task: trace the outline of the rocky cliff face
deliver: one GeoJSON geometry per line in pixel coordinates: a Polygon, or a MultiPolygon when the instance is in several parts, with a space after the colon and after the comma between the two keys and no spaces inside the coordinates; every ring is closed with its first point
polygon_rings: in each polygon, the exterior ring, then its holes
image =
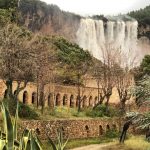
{"type": "Polygon", "coordinates": [[[138,37],[140,38],[144,36],[148,38],[150,41],[150,25],[147,24],[143,25],[139,24],[138,31],[138,37]]]}
{"type": "MultiPolygon", "coordinates": [[[[68,12],[62,11],[58,6],[54,5],[47,5],[46,3],[38,1],[32,0],[22,0],[20,4],[20,7],[22,18],[20,21],[22,25],[23,24],[31,30],[35,32],[41,32],[44,34],[55,34],[64,36],[70,39],[76,38],[74,37],[76,36],[75,33],[76,33],[79,26],[80,20],[82,17],[78,15],[68,12]]],[[[150,25],[148,24],[139,23],[138,32],[138,37],[146,36],[147,37],[150,39],[150,25]]],[[[93,16],[94,19],[103,19],[105,23],[108,20],[103,16],[93,16]]]]}
{"type": "MultiPolygon", "coordinates": [[[[95,53],[97,48],[97,51],[96,56],[100,55],[99,48],[102,44],[100,43],[104,40],[101,40],[102,36],[101,35],[109,33],[109,35],[105,36],[105,40],[106,40],[112,36],[110,35],[114,36],[111,38],[118,39],[115,36],[119,34],[122,38],[123,39],[126,40],[127,38],[125,37],[131,37],[131,39],[137,38],[137,34],[139,40],[138,45],[138,49],[134,48],[133,47],[132,53],[137,53],[142,56],[148,53],[150,53],[150,24],[146,24],[142,22],[142,24],[139,20],[138,29],[138,34],[137,31],[137,26],[133,28],[133,27],[130,26],[134,23],[129,23],[130,21],[133,22],[134,19],[128,16],[122,16],[122,18],[119,18],[119,23],[118,20],[117,22],[115,17],[107,18],[103,16],[94,16],[87,21],[83,24],[82,25],[82,20],[86,20],[87,19],[85,18],[80,16],[69,12],[62,11],[58,6],[54,5],[47,5],[46,3],[38,1],[39,0],[22,0],[20,4],[20,10],[22,17],[20,21],[21,24],[26,26],[28,28],[34,32],[39,32],[46,35],[56,35],[63,36],[71,41],[76,42],[85,49],[91,50],[95,53]],[[97,47],[95,47],[95,42],[94,38],[101,42],[98,42],[97,47]],[[79,33],[79,27],[81,29],[81,33],[85,30],[84,34],[76,34],[79,33]],[[124,29],[121,25],[127,24],[126,23],[130,25],[125,25],[124,29]],[[102,25],[103,30],[101,30],[99,24],[102,25]],[[108,32],[109,30],[107,29],[111,29],[112,32],[108,32]],[[87,46],[82,46],[84,45],[79,43],[83,42],[82,43],[87,46]],[[86,44],[90,44],[89,48],[86,44]],[[98,35],[97,32],[95,35],[95,31],[98,31],[98,35]],[[94,41],[92,44],[90,41],[94,41]],[[116,30],[118,31],[116,35],[116,30]],[[123,32],[125,34],[120,34],[123,32]],[[87,36],[90,34],[92,36],[87,36]],[[140,51],[139,53],[136,51],[140,51]],[[94,23],[91,22],[93,21],[94,23]],[[122,29],[121,31],[119,30],[122,29]]],[[[119,41],[121,38],[120,38],[116,41],[119,41]]],[[[125,42],[121,42],[122,45],[123,44],[125,42]]],[[[133,40],[128,40],[128,41],[132,41],[133,40]]],[[[132,44],[127,44],[130,45],[134,45],[132,44]]]]}
{"type": "Polygon", "coordinates": [[[35,32],[40,32],[44,34],[51,34],[60,35],[64,36],[69,39],[73,39],[75,36],[76,31],[78,28],[80,20],[81,17],[78,15],[60,10],[60,8],[55,5],[48,5],[43,2],[31,0],[22,0],[20,5],[20,9],[22,17],[22,18],[20,21],[21,24],[23,24],[31,30],[35,32]]]}
{"type": "MultiPolygon", "coordinates": [[[[20,4],[21,16],[22,14],[22,19],[20,20],[21,24],[23,24],[31,30],[35,32],[41,32],[44,34],[53,34],[60,35],[64,36],[69,39],[74,39],[76,35],[77,30],[79,27],[80,19],[84,17],[68,12],[62,11],[58,6],[54,5],[47,5],[46,3],[38,1],[32,0],[22,0],[20,4]]],[[[144,36],[149,38],[150,40],[150,25],[148,24],[139,23],[138,30],[138,37],[140,38],[144,36]]],[[[97,19],[103,19],[106,23],[107,19],[105,17],[101,16],[95,16],[92,18],[97,19]]]]}

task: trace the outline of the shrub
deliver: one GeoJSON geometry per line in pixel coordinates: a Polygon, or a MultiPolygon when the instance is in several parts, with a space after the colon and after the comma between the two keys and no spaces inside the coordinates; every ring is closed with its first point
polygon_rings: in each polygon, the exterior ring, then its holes
{"type": "Polygon", "coordinates": [[[34,119],[38,119],[39,116],[38,115],[34,110],[27,105],[23,104],[24,103],[19,102],[19,117],[21,118],[34,119]]]}
{"type": "MultiPolygon", "coordinates": [[[[21,102],[18,102],[18,113],[20,118],[31,119],[38,119],[38,114],[31,108],[29,107],[31,106],[26,105],[21,102]]],[[[4,99],[3,102],[8,105],[9,110],[10,114],[14,116],[16,111],[17,103],[14,99],[11,99],[7,100],[9,99],[4,99]]]]}
{"type": "Polygon", "coordinates": [[[108,138],[115,138],[119,137],[119,132],[114,129],[111,129],[107,131],[106,132],[105,136],[108,138]]]}
{"type": "Polygon", "coordinates": [[[93,110],[92,108],[87,109],[86,111],[86,115],[92,117],[105,117],[103,116],[111,117],[118,116],[119,112],[119,110],[115,110],[117,109],[112,106],[109,106],[109,109],[107,113],[106,111],[106,107],[103,103],[102,105],[100,105],[93,110]]]}

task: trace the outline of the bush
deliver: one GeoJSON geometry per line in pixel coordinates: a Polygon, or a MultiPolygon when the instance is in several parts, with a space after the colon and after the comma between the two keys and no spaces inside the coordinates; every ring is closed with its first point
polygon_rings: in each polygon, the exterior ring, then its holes
{"type": "Polygon", "coordinates": [[[107,131],[106,132],[105,136],[108,138],[118,138],[119,136],[119,132],[114,129],[111,129],[107,131]]]}
{"type": "MultiPolygon", "coordinates": [[[[31,108],[29,107],[31,106],[26,105],[21,102],[19,102],[18,113],[20,118],[31,119],[38,119],[38,114],[31,108]]],[[[7,99],[5,99],[3,100],[6,105],[8,105],[9,110],[10,114],[14,116],[16,111],[16,106],[17,102],[13,99],[8,99],[10,100],[7,99]]]]}
{"type": "Polygon", "coordinates": [[[33,119],[38,119],[39,116],[38,115],[34,110],[27,105],[23,104],[24,103],[19,102],[19,116],[20,118],[33,119]]]}
{"type": "Polygon", "coordinates": [[[109,117],[113,117],[118,116],[119,112],[119,110],[115,110],[117,109],[112,106],[109,106],[109,109],[107,113],[106,110],[106,106],[103,104],[102,104],[100,105],[93,110],[92,108],[87,109],[86,111],[86,115],[92,117],[102,117],[106,116],[109,117]]]}

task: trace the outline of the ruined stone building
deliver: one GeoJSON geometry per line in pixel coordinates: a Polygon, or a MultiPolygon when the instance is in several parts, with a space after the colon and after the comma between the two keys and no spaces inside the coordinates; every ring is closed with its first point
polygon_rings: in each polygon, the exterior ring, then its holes
{"type": "MultiPolygon", "coordinates": [[[[55,84],[47,84],[44,89],[44,94],[45,106],[48,107],[60,106],[77,107],[78,104],[77,99],[78,98],[77,93],[77,87],[75,86],[67,86],[55,84]]],[[[82,103],[82,107],[86,107],[93,106],[98,103],[98,91],[96,83],[96,81],[88,81],[88,83],[85,87],[81,89],[81,95],[83,100],[82,103]]],[[[26,88],[19,93],[18,98],[19,100],[25,104],[32,105],[36,105],[37,101],[37,88],[36,83],[33,83],[31,82],[27,84],[26,88]]],[[[116,88],[114,88],[113,91],[113,93],[110,99],[110,103],[114,104],[118,104],[119,102],[119,98],[118,93],[116,88]]],[[[3,98],[6,96],[7,91],[6,86],[2,80],[0,80],[0,97],[3,98]]],[[[17,85],[14,81],[13,86],[13,91],[14,93],[17,85]]]]}

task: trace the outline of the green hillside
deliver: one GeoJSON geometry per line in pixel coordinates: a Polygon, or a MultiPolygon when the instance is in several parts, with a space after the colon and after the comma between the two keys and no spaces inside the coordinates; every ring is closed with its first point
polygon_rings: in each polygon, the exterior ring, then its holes
{"type": "Polygon", "coordinates": [[[141,9],[137,11],[133,11],[128,14],[129,15],[137,20],[140,24],[145,25],[150,25],[150,6],[148,6],[143,9],[141,9]]]}

